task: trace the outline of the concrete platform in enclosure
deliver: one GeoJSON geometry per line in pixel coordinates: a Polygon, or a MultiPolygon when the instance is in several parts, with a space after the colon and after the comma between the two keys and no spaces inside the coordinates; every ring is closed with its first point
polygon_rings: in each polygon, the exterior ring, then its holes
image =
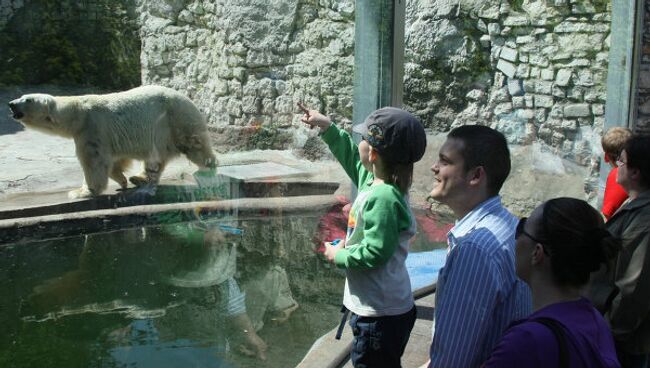
{"type": "MultiPolygon", "coordinates": [[[[417,312],[417,319],[404,354],[402,358],[402,368],[415,368],[420,367],[428,361],[428,356],[431,340],[433,313],[433,308],[435,299],[434,286],[415,292],[417,312]]],[[[340,341],[335,339],[337,327],[332,330],[315,342],[310,350],[296,368],[349,368],[353,367],[349,357],[353,336],[350,328],[347,324],[340,341]]]]}
{"type": "MultiPolygon", "coordinates": [[[[44,134],[37,131],[27,129],[10,134],[0,135],[0,211],[4,210],[55,204],[76,202],[67,198],[67,192],[80,186],[84,176],[74,151],[74,144],[72,140],[44,134]]],[[[350,188],[346,175],[336,161],[313,162],[299,157],[291,151],[250,151],[218,154],[220,169],[235,179],[246,181],[261,182],[273,181],[314,183],[319,182],[329,182],[344,183],[337,192],[349,196],[350,188]],[[267,162],[267,168],[260,167],[261,162],[267,162]]],[[[168,163],[163,173],[161,184],[174,186],[197,185],[193,175],[198,168],[182,156],[168,163]]],[[[118,185],[110,180],[105,195],[117,194],[118,185]]],[[[137,174],[140,170],[140,164],[136,163],[124,174],[128,176],[137,174]]]]}

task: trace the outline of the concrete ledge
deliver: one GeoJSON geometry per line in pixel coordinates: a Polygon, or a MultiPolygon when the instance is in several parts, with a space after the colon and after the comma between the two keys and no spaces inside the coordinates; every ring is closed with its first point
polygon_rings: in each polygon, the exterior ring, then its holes
{"type": "Polygon", "coordinates": [[[165,223],[192,221],[197,220],[197,215],[206,217],[235,216],[240,219],[257,217],[261,218],[284,215],[298,215],[302,213],[312,213],[316,211],[323,211],[338,202],[334,195],[312,195],[308,196],[261,198],[247,198],[230,200],[133,206],[120,208],[68,213],[12,219],[0,220],[0,244],[22,242],[63,237],[89,233],[109,231],[125,228],[130,228],[160,224],[161,217],[165,217],[165,223]]]}

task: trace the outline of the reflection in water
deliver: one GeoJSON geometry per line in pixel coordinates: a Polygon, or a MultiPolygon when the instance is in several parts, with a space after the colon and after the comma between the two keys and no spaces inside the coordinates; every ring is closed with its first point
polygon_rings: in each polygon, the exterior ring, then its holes
{"type": "MultiPolygon", "coordinates": [[[[34,252],[35,261],[0,267],[15,290],[19,284],[26,288],[16,292],[15,303],[14,315],[0,311],[10,323],[10,341],[2,341],[0,348],[0,363],[23,358],[40,340],[56,352],[43,348],[42,355],[54,356],[57,362],[38,366],[114,366],[161,367],[194,366],[217,367],[240,366],[243,359],[265,360],[267,353],[267,343],[257,333],[269,320],[279,324],[286,321],[299,306],[292,294],[286,272],[281,266],[268,261],[246,265],[248,278],[242,279],[237,269],[239,236],[233,224],[210,225],[190,223],[85,236],[81,238],[4,248],[3,252],[13,259],[29,259],[21,251],[34,252]],[[31,267],[33,274],[21,267],[31,267]]],[[[22,360],[17,366],[32,366],[22,360]]]]}

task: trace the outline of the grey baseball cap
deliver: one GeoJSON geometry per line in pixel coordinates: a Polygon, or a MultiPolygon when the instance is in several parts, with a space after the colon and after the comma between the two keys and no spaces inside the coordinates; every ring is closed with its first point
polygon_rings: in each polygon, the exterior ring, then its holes
{"type": "Polygon", "coordinates": [[[426,135],[423,127],[419,119],[412,114],[404,110],[393,107],[383,107],[371,113],[362,124],[358,124],[353,127],[353,131],[361,135],[371,146],[377,150],[384,160],[389,162],[406,164],[418,162],[423,156],[426,148],[426,135]]]}

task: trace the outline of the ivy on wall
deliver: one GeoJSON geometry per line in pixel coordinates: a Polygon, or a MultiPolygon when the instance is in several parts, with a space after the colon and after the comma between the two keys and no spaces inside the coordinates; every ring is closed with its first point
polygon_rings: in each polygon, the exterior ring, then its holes
{"type": "Polygon", "coordinates": [[[53,84],[94,86],[110,89],[126,89],[140,84],[140,47],[139,28],[135,20],[133,0],[91,0],[83,1],[31,0],[17,12],[0,34],[0,85],[39,84],[53,84]]]}

